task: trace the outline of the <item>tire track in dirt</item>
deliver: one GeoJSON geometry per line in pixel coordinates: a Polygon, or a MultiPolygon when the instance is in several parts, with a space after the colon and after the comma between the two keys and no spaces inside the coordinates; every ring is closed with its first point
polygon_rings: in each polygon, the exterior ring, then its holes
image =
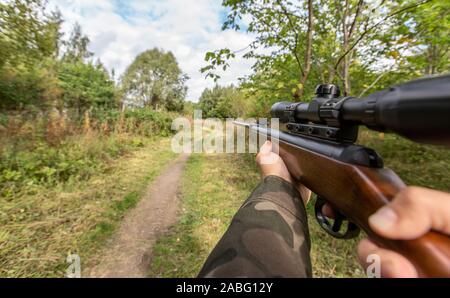
{"type": "Polygon", "coordinates": [[[183,153],[152,183],[147,193],[139,202],[136,207],[128,212],[119,229],[111,239],[104,250],[101,258],[96,266],[85,270],[86,277],[97,277],[110,278],[117,277],[121,278],[146,277],[148,269],[152,260],[152,248],[158,237],[167,232],[170,226],[176,223],[179,197],[179,188],[184,168],[188,159],[189,155],[183,153]]]}

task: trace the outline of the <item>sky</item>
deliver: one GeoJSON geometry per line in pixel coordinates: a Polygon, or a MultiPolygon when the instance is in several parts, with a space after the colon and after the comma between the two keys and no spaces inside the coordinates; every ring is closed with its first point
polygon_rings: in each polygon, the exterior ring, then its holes
{"type": "MultiPolygon", "coordinates": [[[[189,89],[187,99],[196,102],[204,89],[213,87],[215,83],[210,79],[206,80],[204,74],[200,73],[200,68],[206,65],[204,58],[206,52],[227,47],[233,50],[239,50],[247,47],[253,39],[249,34],[232,30],[222,31],[221,28],[227,13],[221,5],[222,0],[64,0],[49,0],[50,9],[58,7],[66,21],[62,28],[67,37],[75,22],[80,23],[85,34],[90,38],[91,42],[89,49],[95,53],[95,57],[100,59],[110,71],[113,67],[118,75],[122,74],[127,67],[140,52],[156,47],[172,52],[176,57],[181,68],[191,79],[186,83],[189,89]]],[[[238,57],[231,64],[231,68],[222,74],[222,78],[218,83],[222,85],[236,84],[238,78],[250,74],[252,62],[238,57]]]]}

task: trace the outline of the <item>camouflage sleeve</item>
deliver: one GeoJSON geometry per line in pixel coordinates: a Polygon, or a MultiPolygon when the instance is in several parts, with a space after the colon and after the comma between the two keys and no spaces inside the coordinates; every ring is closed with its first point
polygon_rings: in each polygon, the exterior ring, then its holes
{"type": "Polygon", "coordinates": [[[209,257],[200,272],[199,277],[247,277],[256,278],[279,277],[311,277],[310,242],[306,212],[299,193],[295,187],[279,177],[269,176],[256,188],[250,197],[243,205],[235,216],[229,228],[209,257]]]}

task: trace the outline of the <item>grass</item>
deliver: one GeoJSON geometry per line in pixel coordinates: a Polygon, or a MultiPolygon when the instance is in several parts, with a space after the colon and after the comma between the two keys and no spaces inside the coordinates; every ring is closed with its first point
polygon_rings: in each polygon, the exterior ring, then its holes
{"type": "Polygon", "coordinates": [[[0,277],[64,277],[67,266],[65,261],[67,254],[76,253],[80,255],[83,268],[95,263],[96,257],[107,238],[113,233],[125,212],[136,204],[149,182],[159,174],[176,155],[170,149],[170,139],[165,138],[149,139],[143,138],[139,149],[113,160],[107,160],[102,170],[92,175],[88,180],[74,181],[70,183],[60,183],[53,187],[34,187],[32,192],[27,191],[16,195],[12,198],[2,198],[0,209],[0,277]]]}
{"type": "MultiPolygon", "coordinates": [[[[183,180],[183,199],[179,223],[173,226],[168,235],[159,239],[154,248],[154,257],[149,276],[154,277],[195,277],[211,251],[227,228],[234,214],[260,180],[253,158],[245,155],[193,155],[190,159],[183,180]]],[[[450,181],[450,151],[433,147],[418,145],[393,135],[380,136],[367,130],[362,130],[360,139],[362,144],[376,149],[384,157],[386,165],[394,170],[409,184],[449,191],[450,181]]],[[[347,241],[334,239],[324,232],[315,221],[312,203],[308,207],[312,245],[311,255],[315,277],[363,277],[364,273],[357,261],[355,251],[358,239],[347,241]]]]}

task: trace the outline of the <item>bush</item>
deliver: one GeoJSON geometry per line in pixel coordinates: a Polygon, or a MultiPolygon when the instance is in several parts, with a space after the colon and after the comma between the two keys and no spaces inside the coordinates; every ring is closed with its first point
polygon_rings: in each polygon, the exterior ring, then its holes
{"type": "Polygon", "coordinates": [[[32,107],[43,109],[48,108],[50,104],[60,96],[61,92],[57,84],[57,80],[53,73],[53,71],[49,65],[47,65],[48,69],[36,67],[34,68],[29,68],[21,65],[14,68],[5,68],[0,70],[0,110],[23,110],[32,107]]]}
{"type": "Polygon", "coordinates": [[[164,112],[159,112],[148,108],[143,109],[127,110],[125,113],[125,118],[131,123],[135,131],[133,131],[145,136],[151,136],[157,134],[164,136],[167,136],[171,134],[171,127],[173,118],[170,113],[164,112]]]}
{"type": "Polygon", "coordinates": [[[32,150],[23,150],[17,151],[14,145],[4,147],[0,153],[0,193],[8,198],[25,187],[40,186],[50,187],[60,183],[70,182],[70,180],[83,180],[87,179],[96,172],[104,170],[107,165],[103,162],[114,158],[124,153],[128,150],[133,147],[133,142],[128,141],[118,136],[104,137],[98,135],[78,136],[70,137],[57,147],[53,147],[43,142],[37,143],[32,150]]]}
{"type": "Polygon", "coordinates": [[[110,160],[122,155],[131,150],[145,146],[145,137],[166,136],[171,134],[172,115],[166,112],[159,112],[149,109],[143,109],[129,110],[123,113],[116,110],[105,110],[99,109],[87,114],[82,119],[73,121],[63,116],[56,117],[55,123],[51,123],[50,117],[45,116],[46,121],[40,121],[42,116],[35,115],[31,117],[27,115],[5,116],[0,117],[2,123],[6,125],[7,134],[3,136],[0,146],[0,196],[11,197],[15,194],[24,190],[29,190],[37,186],[50,187],[62,183],[89,179],[95,172],[107,170],[110,160]]]}
{"type": "Polygon", "coordinates": [[[110,109],[117,108],[116,93],[116,88],[114,82],[109,78],[109,74],[99,66],[95,66],[91,63],[75,62],[70,63],[64,62],[60,63],[58,72],[61,90],[64,90],[62,99],[64,106],[71,108],[76,109],[80,115],[91,108],[108,108],[110,109]]]}

